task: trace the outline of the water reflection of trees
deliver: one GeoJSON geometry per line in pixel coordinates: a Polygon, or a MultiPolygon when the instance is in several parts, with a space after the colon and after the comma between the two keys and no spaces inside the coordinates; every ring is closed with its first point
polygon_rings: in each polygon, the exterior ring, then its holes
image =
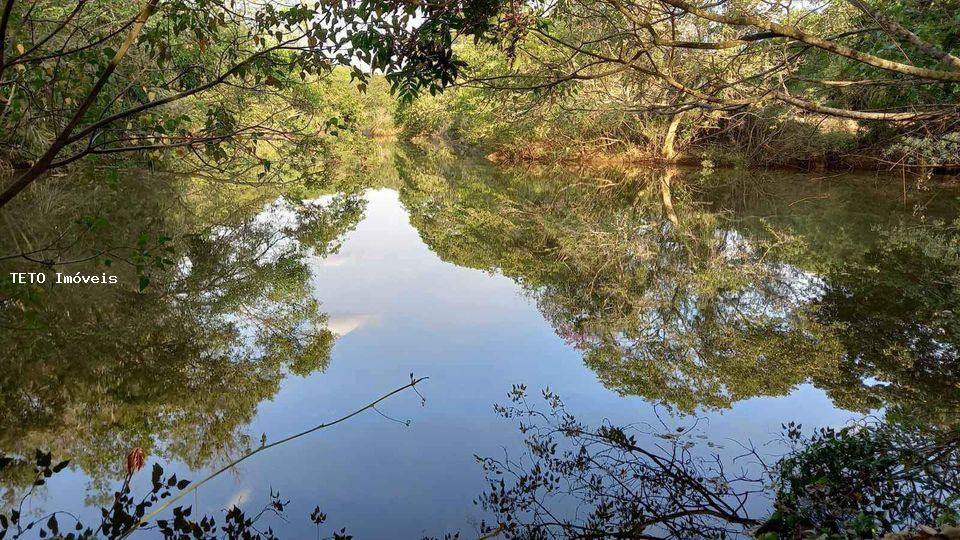
{"type": "MultiPolygon", "coordinates": [[[[326,368],[333,339],[317,301],[312,296],[307,256],[335,251],[342,235],[359,221],[363,201],[358,195],[340,195],[318,204],[289,198],[262,208],[270,196],[231,197],[232,205],[223,204],[217,190],[197,191],[154,177],[124,179],[130,190],[111,191],[83,208],[62,203],[60,191],[55,202],[7,214],[2,253],[21,253],[24,245],[49,246],[40,256],[57,262],[93,258],[83,263],[56,265],[46,272],[119,275],[120,284],[51,285],[15,286],[5,282],[0,314],[5,350],[0,362],[0,453],[17,454],[42,446],[72,460],[99,481],[120,476],[121,457],[132,445],[197,467],[241,449],[248,441],[241,428],[252,419],[258,403],[274,395],[287,372],[304,375],[326,368]],[[78,228],[72,221],[85,213],[96,216],[78,228]],[[150,283],[139,293],[139,278],[146,276],[150,283]]],[[[2,271],[39,271],[44,268],[19,257],[4,260],[2,271]]]]}
{"type": "Polygon", "coordinates": [[[480,458],[488,486],[477,502],[495,518],[480,527],[484,534],[509,538],[893,538],[955,537],[957,532],[960,447],[956,430],[934,431],[901,424],[864,421],[837,429],[821,428],[808,437],[796,423],[785,424],[781,443],[785,453],[774,460],[750,443],[741,442],[736,457],[722,457],[694,421],[678,426],[641,423],[621,425],[604,422],[591,427],[568,410],[559,396],[543,389],[541,402],[528,394],[524,385],[515,385],[508,395],[511,403],[494,405],[498,415],[516,422],[524,439],[523,452],[480,458]],[[922,534],[909,532],[922,526],[922,534]]]}
{"type": "Polygon", "coordinates": [[[836,266],[831,273],[830,283],[819,305],[817,316],[833,325],[846,353],[835,378],[828,386],[831,396],[840,404],[853,410],[888,406],[887,415],[902,420],[922,418],[939,425],[955,424],[960,403],[960,237],[955,225],[901,226],[880,231],[879,241],[868,249],[860,259],[836,266]]]}
{"type": "Polygon", "coordinates": [[[908,212],[891,212],[891,195],[837,183],[805,185],[806,195],[797,195],[797,178],[753,180],[749,191],[729,175],[716,173],[705,178],[687,172],[671,182],[664,172],[628,170],[605,173],[547,170],[509,174],[478,165],[457,166],[440,158],[420,155],[402,162],[402,198],[424,240],[444,258],[465,266],[502,272],[527,289],[560,336],[583,352],[585,361],[608,387],[675,405],[682,410],[727,406],[746,397],[783,395],[810,379],[827,390],[840,406],[861,410],[884,406],[922,411],[917,405],[936,399],[939,405],[926,414],[955,410],[960,391],[956,362],[957,240],[956,229],[897,229],[895,224],[917,222],[908,212]],[[878,199],[850,206],[849,197],[873,194],[878,199]],[[822,191],[802,204],[791,204],[809,195],[811,188],[822,191]],[[831,225],[811,227],[829,216],[831,225]],[[822,233],[844,239],[834,243],[822,233]],[[879,227],[885,232],[877,236],[870,227],[879,227]],[[922,268],[908,265],[923,258],[922,268]]]}

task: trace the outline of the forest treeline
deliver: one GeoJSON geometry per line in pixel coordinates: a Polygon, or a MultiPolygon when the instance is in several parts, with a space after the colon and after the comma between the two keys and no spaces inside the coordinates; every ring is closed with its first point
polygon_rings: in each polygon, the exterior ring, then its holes
{"type": "Polygon", "coordinates": [[[457,45],[467,65],[455,90],[402,105],[396,115],[406,137],[440,137],[507,161],[604,159],[676,161],[722,165],[795,166],[814,169],[833,168],[901,169],[918,172],[957,170],[960,147],[957,82],[960,78],[960,6],[957,2],[832,0],[805,2],[645,0],[544,0],[514,4],[498,17],[498,40],[457,45]]]}
{"type": "MultiPolygon", "coordinates": [[[[615,155],[628,160],[684,160],[717,164],[796,165],[813,168],[840,167],[901,168],[919,172],[955,170],[960,147],[958,88],[960,81],[960,5],[957,1],[825,0],[806,2],[651,0],[471,0],[248,2],[229,0],[70,0],[2,0],[0,14],[0,207],[38,180],[69,165],[97,163],[133,154],[140,163],[167,154],[207,170],[256,179],[309,177],[327,156],[313,146],[350,128],[360,111],[341,102],[351,86],[366,90],[373,74],[382,74],[401,103],[395,116],[405,137],[440,136],[508,160],[565,159],[615,155]],[[339,69],[350,78],[331,85],[330,76],[339,69]]],[[[368,110],[385,105],[378,97],[368,110]]]]}
{"type": "Polygon", "coordinates": [[[147,166],[172,155],[180,172],[193,171],[256,183],[290,179],[313,180],[333,160],[326,150],[328,140],[356,130],[361,112],[355,90],[366,90],[373,72],[384,74],[398,96],[409,96],[424,88],[435,91],[453,82],[459,67],[450,49],[453,32],[480,32],[488,22],[472,3],[435,7],[392,0],[364,2],[238,2],[234,0],[146,0],[131,2],[112,0],[2,0],[0,10],[0,208],[37,182],[59,174],[69,166],[109,163],[124,159],[147,166]]]}

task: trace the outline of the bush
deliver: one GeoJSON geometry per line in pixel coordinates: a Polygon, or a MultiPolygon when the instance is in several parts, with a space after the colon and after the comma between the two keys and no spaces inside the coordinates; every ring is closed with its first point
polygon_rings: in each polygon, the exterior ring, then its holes
{"type": "Polygon", "coordinates": [[[955,525],[960,507],[960,468],[960,435],[955,431],[941,433],[890,424],[863,424],[836,430],[825,428],[809,439],[801,440],[798,427],[789,426],[788,435],[795,445],[792,454],[778,462],[774,471],[777,484],[777,510],[760,532],[774,532],[780,537],[796,537],[811,532],[836,537],[878,537],[890,532],[922,525],[955,525]]]}

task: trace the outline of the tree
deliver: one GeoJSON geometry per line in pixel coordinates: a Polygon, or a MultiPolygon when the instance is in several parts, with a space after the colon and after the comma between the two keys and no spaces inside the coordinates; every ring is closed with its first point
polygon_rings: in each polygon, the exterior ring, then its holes
{"type": "Polygon", "coordinates": [[[0,22],[0,91],[3,159],[18,171],[0,192],[0,208],[48,171],[90,156],[183,148],[215,159],[223,156],[225,143],[244,142],[255,158],[258,144],[308,135],[327,119],[316,119],[289,94],[294,88],[339,64],[351,67],[362,88],[368,73],[357,65],[385,72],[399,95],[408,96],[424,88],[434,91],[451,82],[460,68],[450,49],[452,31],[470,35],[485,27],[489,1],[441,3],[380,0],[358,4],[347,1],[300,2],[292,4],[227,0],[145,0],[136,5],[118,0],[75,0],[69,4],[51,0],[31,2],[3,0],[0,22]],[[273,98],[284,102],[256,115],[247,114],[250,102],[273,98]],[[292,125],[277,120],[285,114],[292,125]]]}
{"type": "MultiPolygon", "coordinates": [[[[892,17],[862,1],[830,2],[808,6],[785,4],[735,3],[707,4],[677,0],[626,1],[606,0],[598,2],[516,4],[500,18],[500,30],[513,38],[507,44],[510,54],[521,54],[527,42],[519,38],[526,37],[560,51],[557,61],[538,62],[534,57],[526,60],[541,71],[515,73],[515,78],[540,88],[618,75],[626,71],[655,84],[660,100],[642,102],[643,107],[672,114],[694,108],[735,110],[767,101],[777,101],[812,112],[861,120],[900,121],[925,120],[956,115],[952,105],[921,100],[908,112],[854,110],[825,106],[798,94],[811,86],[863,86],[893,84],[960,83],[960,58],[941,46],[906,29],[892,17]],[[815,54],[822,54],[845,65],[867,66],[879,76],[896,77],[877,80],[828,81],[802,76],[802,65],[815,54]],[[902,52],[903,61],[884,57],[878,52],[891,46],[902,52]],[[858,49],[857,40],[867,41],[858,49]]],[[[934,36],[949,36],[949,29],[934,36]]]]}
{"type": "MultiPolygon", "coordinates": [[[[528,149],[530,139],[546,147],[567,145],[602,152],[618,151],[630,157],[670,161],[678,159],[687,144],[738,148],[751,157],[761,153],[754,148],[778,137],[812,147],[809,156],[796,159],[820,166],[827,159],[817,154],[842,153],[855,141],[858,156],[913,166],[956,166],[960,66],[955,14],[957,2],[921,3],[891,1],[827,0],[815,3],[738,1],[707,2],[679,0],[542,1],[511,4],[500,13],[487,45],[475,52],[460,84],[460,98],[445,100],[459,111],[450,121],[456,127],[471,124],[461,116],[478,116],[500,127],[482,137],[507,157],[538,158],[536,151],[528,149]],[[901,138],[922,140],[905,156],[884,154],[901,138]],[[835,132],[837,137],[821,142],[809,132],[835,132]],[[495,139],[503,132],[521,131],[505,143],[495,139]],[[938,156],[921,164],[917,156],[925,153],[938,156]]],[[[785,164],[774,147],[768,160],[785,164]]]]}

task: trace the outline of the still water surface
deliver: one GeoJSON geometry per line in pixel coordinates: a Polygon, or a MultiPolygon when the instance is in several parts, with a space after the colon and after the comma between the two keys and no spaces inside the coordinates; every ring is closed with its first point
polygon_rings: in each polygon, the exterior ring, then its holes
{"type": "MultiPolygon", "coordinates": [[[[956,356],[953,280],[958,261],[944,261],[935,240],[956,241],[950,224],[959,191],[948,186],[903,189],[886,179],[742,173],[681,173],[664,185],[664,172],[504,172],[476,162],[403,158],[397,161],[395,179],[374,178],[348,198],[356,214],[346,227],[324,222],[322,242],[335,238],[339,250],[317,241],[296,252],[305,271],[302,282],[277,286],[269,276],[241,276],[230,292],[225,270],[170,285],[153,277],[171,295],[145,306],[133,292],[114,299],[107,309],[126,321],[104,335],[92,328],[112,323],[104,314],[59,319],[45,338],[18,336],[12,361],[46,371],[42,376],[4,377],[5,390],[35,398],[5,398],[5,452],[43,444],[76,463],[30,504],[35,511],[94,503],[122,468],[123,449],[138,444],[180,478],[198,478],[265,435],[268,442],[339,416],[408,381],[411,373],[430,378],[419,388],[426,400],[409,391],[352,420],[261,454],[205,486],[188,502],[213,515],[234,504],[255,512],[275,489],[292,502],[287,521],[273,521],[274,529],[289,537],[314,537],[316,530],[306,517],[315,505],[358,538],[417,538],[459,531],[470,538],[485,515],[473,502],[486,486],[475,457],[517,452],[522,439],[515,425],[493,413],[513,384],[553,389],[583,421],[679,425],[696,413],[704,434],[728,457],[741,453],[738,442],[766,443],[779,437],[782,422],[795,420],[806,426],[836,426],[868,414],[918,417],[935,425],[950,421],[960,400],[956,373],[928,366],[956,356]],[[293,305],[291,289],[318,303],[336,340],[319,365],[278,364],[272,369],[253,368],[272,356],[238,351],[221,328],[190,334],[209,319],[233,320],[242,339],[256,342],[257,324],[324,324],[265,305],[293,305]],[[178,376],[127,364],[130,346],[144,353],[143,365],[180,357],[191,381],[209,368],[204,385],[173,391],[178,376]],[[73,386],[68,380],[87,354],[104,364],[79,377],[102,382],[73,386]],[[50,353],[43,339],[63,333],[57,344],[81,351],[50,353]],[[134,331],[167,335],[143,343],[134,331]],[[932,290],[936,306],[917,303],[932,290]],[[664,209],[664,190],[670,190],[672,211],[664,209]],[[62,385],[54,399],[48,385],[62,385]]],[[[274,206],[237,225],[206,229],[204,247],[172,249],[181,276],[202,276],[218,244],[208,238],[257,237],[262,227],[290,221],[289,213],[274,206]]],[[[260,257],[306,238],[288,227],[270,236],[269,249],[238,248],[223,260],[260,257]]],[[[259,340],[254,348],[284,354],[295,345],[259,340]]],[[[342,204],[342,197],[320,196],[318,206],[342,204]]]]}

